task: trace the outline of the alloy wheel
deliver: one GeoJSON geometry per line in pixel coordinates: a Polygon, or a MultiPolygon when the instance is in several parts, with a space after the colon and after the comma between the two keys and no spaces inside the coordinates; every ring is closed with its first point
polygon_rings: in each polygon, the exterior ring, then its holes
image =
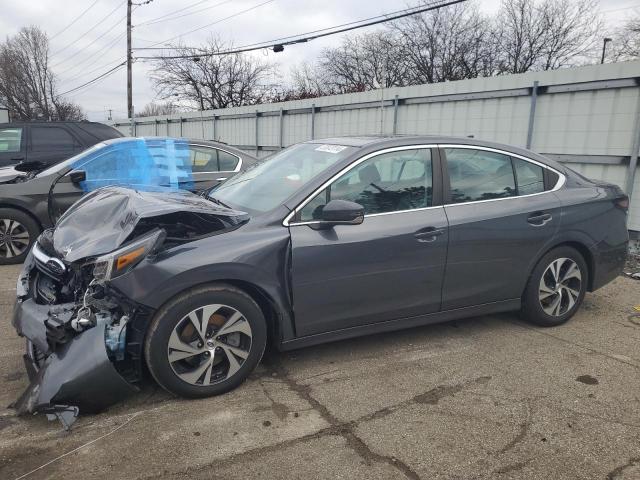
{"type": "Polygon", "coordinates": [[[550,265],[545,270],[540,280],[539,287],[539,301],[545,313],[551,316],[559,317],[565,314],[574,307],[580,295],[582,286],[582,275],[579,267],[574,260],[567,258],[559,258],[552,261],[550,265]]]}
{"type": "Polygon", "coordinates": [[[19,256],[25,252],[29,245],[30,241],[30,236],[26,227],[21,223],[12,219],[0,219],[0,256],[7,258],[11,258],[19,256]]]}
{"type": "Polygon", "coordinates": [[[167,350],[168,360],[173,372],[182,380],[195,386],[207,386],[221,382],[230,378],[238,372],[249,355],[252,341],[252,331],[249,323],[242,313],[232,307],[219,304],[213,304],[197,308],[181,319],[174,328],[170,337],[167,350]]]}

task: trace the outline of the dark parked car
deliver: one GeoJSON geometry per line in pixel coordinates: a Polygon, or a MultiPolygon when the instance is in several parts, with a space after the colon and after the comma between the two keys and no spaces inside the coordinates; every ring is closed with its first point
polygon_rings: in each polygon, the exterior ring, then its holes
{"type": "Polygon", "coordinates": [[[598,289],[621,273],[629,241],[626,226],[628,199],[617,186],[589,180],[562,165],[537,154],[512,147],[468,139],[433,137],[343,138],[313,141],[291,147],[220,185],[208,198],[184,193],[139,192],[117,188],[99,189],[78,202],[60,219],[55,229],[43,233],[31,252],[19,280],[13,325],[27,338],[31,384],[15,405],[19,412],[54,412],[68,424],[80,409],[99,409],[136,390],[146,366],[160,386],[182,397],[202,397],[223,393],[239,385],[259,363],[269,337],[278,348],[285,350],[340,339],[478,315],[520,310],[525,319],[542,326],[560,325],[577,311],[586,292],[598,289]]]}
{"type": "Polygon", "coordinates": [[[161,137],[141,138],[125,137],[102,142],[65,161],[44,169],[38,164],[26,164],[0,169],[0,264],[20,263],[24,260],[30,247],[42,230],[50,227],[63,212],[86,193],[107,185],[123,185],[143,189],[153,186],[168,186],[195,191],[207,190],[255,162],[255,158],[241,151],[216,142],[165,138],[161,137]]]}
{"type": "Polygon", "coordinates": [[[47,166],[58,163],[102,141],[124,136],[115,128],[100,123],[83,121],[77,122],[22,122],[0,123],[0,167],[17,164],[21,162],[38,162],[47,166]]]}

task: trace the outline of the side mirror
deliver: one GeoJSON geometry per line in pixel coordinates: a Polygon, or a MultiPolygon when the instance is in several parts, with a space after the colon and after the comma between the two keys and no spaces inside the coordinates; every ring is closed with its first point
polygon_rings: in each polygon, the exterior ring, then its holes
{"type": "Polygon", "coordinates": [[[321,215],[321,226],[329,228],[334,225],[354,225],[361,224],[364,219],[364,207],[357,203],[344,200],[333,200],[324,206],[321,215]]]}
{"type": "Polygon", "coordinates": [[[71,171],[68,175],[70,183],[77,184],[86,180],[86,171],[82,170],[73,170],[75,171],[71,171]]]}

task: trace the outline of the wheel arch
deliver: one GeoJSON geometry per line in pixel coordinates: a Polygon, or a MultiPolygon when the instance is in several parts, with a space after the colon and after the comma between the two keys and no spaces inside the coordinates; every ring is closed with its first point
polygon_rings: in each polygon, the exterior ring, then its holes
{"type": "Polygon", "coordinates": [[[193,290],[209,286],[222,286],[226,285],[234,287],[242,291],[254,300],[264,315],[267,326],[267,343],[272,342],[272,344],[279,344],[281,339],[281,322],[286,320],[286,316],[272,296],[263,288],[257,284],[243,279],[231,278],[217,278],[212,280],[200,282],[178,291],[174,292],[156,309],[149,319],[145,328],[144,337],[146,337],[150,325],[154,316],[166,306],[170,302],[177,297],[193,290]]]}
{"type": "Polygon", "coordinates": [[[37,216],[32,213],[29,209],[23,206],[11,203],[0,202],[0,209],[11,209],[19,211],[27,215],[34,220],[35,223],[37,224],[41,232],[44,228],[42,223],[37,216]]]}
{"type": "Polygon", "coordinates": [[[528,283],[531,278],[533,271],[543,257],[553,250],[560,247],[570,247],[579,252],[584,259],[587,266],[588,272],[587,291],[592,291],[595,274],[595,260],[593,251],[588,247],[588,243],[581,239],[577,239],[565,239],[546,246],[539,254],[531,264],[528,272],[527,281],[524,286],[523,294],[527,287],[528,283]]]}

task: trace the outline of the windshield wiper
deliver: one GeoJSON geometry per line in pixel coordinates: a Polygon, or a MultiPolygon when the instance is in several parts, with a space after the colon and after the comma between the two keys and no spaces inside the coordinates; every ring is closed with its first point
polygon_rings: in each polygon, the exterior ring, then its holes
{"type": "Polygon", "coordinates": [[[207,198],[217,204],[225,208],[231,209],[233,208],[218,199],[210,195],[205,198],[207,198]]]}

